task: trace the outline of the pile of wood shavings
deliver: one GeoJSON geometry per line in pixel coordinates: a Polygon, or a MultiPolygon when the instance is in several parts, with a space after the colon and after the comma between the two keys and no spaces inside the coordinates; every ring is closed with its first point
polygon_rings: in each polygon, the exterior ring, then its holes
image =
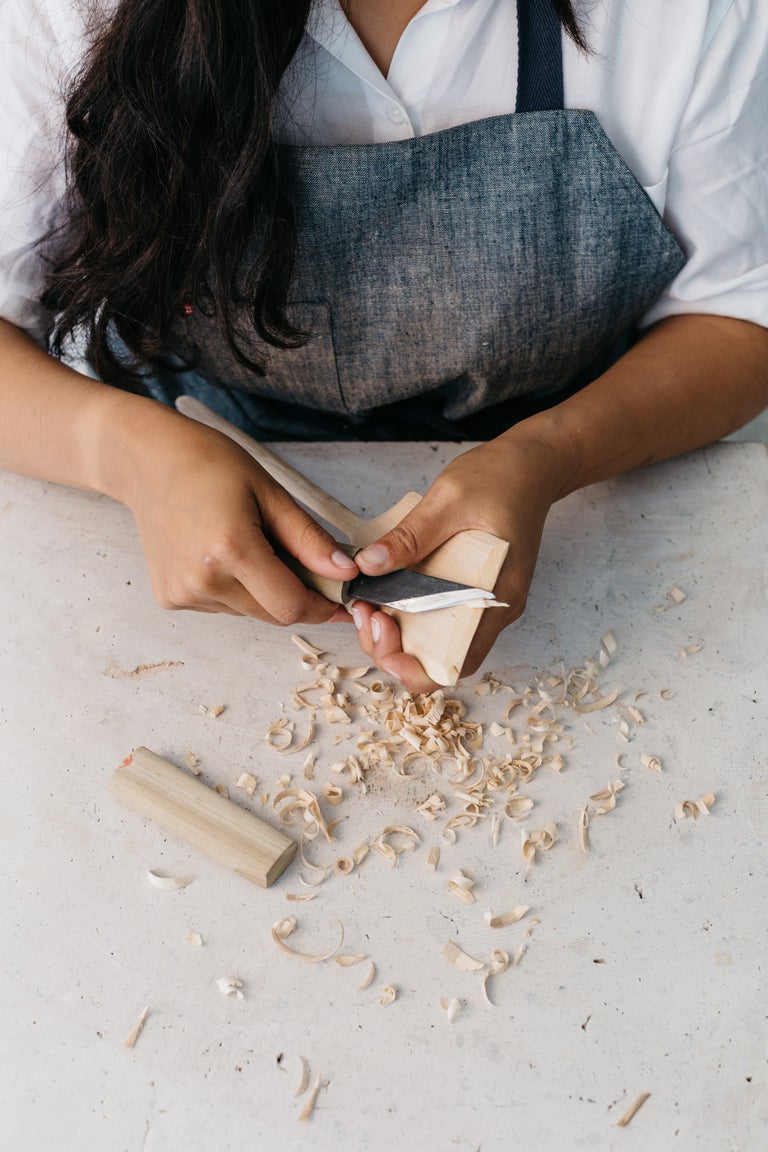
{"type": "MultiPolygon", "coordinates": [[[[573,668],[547,674],[520,689],[489,675],[474,688],[477,695],[509,694],[502,707],[504,724],[496,721],[487,726],[470,718],[464,701],[442,689],[418,696],[371,676],[369,667],[343,668],[326,659],[324,653],[297,635],[292,637],[301,653],[303,667],[314,675],[291,693],[297,712],[310,711],[309,730],[302,740],[296,741],[297,723],[284,714],[268,725],[266,743],[284,755],[309,748],[304,777],[313,778],[317,764],[317,717],[324,715],[328,725],[345,725],[352,750],[329,766],[340,782],[325,781],[321,794],[326,803],[341,805],[347,797],[345,787],[366,794],[373,773],[382,770],[402,780],[425,783],[428,795],[414,805],[416,815],[438,827],[443,841],[454,844],[459,834],[491,819],[492,841],[497,843],[502,823],[520,821],[532,811],[535,802],[523,789],[542,770],[562,773],[574,740],[568,728],[582,715],[614,709],[619,737],[628,741],[646,717],[633,705],[618,703],[622,689],[602,690],[599,679],[619,648],[613,635],[607,631],[596,656],[573,668]],[[429,790],[429,780],[440,777],[440,790],[429,790]],[[487,735],[494,740],[494,750],[488,748],[487,735]]],[[[521,834],[523,855],[528,867],[557,840],[557,828],[550,821],[535,832],[521,834]]],[[[323,825],[318,796],[302,788],[309,828],[302,835],[302,840],[313,838],[319,827],[330,840],[334,823],[323,825]]],[[[388,842],[386,829],[369,845],[396,864],[400,853],[420,840],[416,831],[401,825],[401,833],[413,841],[395,846],[388,842]]],[[[452,879],[449,890],[471,904],[471,885],[452,879]]],[[[612,782],[600,813],[613,807],[622,782],[612,782]]],[[[295,804],[284,809],[280,819],[292,816],[295,804]]],[[[331,865],[315,871],[344,873],[331,865]]],[[[298,790],[289,794],[300,803],[298,790]]],[[[429,862],[436,868],[437,861],[433,853],[429,862]]]]}
{"type": "MultiPolygon", "coordinates": [[[[368,792],[375,776],[385,775],[410,785],[405,792],[416,822],[423,821],[447,843],[456,844],[460,836],[488,822],[494,847],[504,824],[526,820],[536,804],[524,789],[541,771],[562,774],[575,743],[573,732],[599,712],[625,744],[638,737],[647,717],[636,705],[643,690],[624,700],[621,686],[604,687],[600,682],[619,648],[612,633],[606,632],[596,655],[573,668],[558,667],[522,686],[504,683],[497,675],[488,675],[474,688],[475,696],[500,698],[497,719],[487,725],[471,718],[458,690],[439,690],[419,696],[384,681],[369,667],[342,668],[300,637],[292,637],[300,650],[302,666],[312,676],[291,693],[298,722],[283,714],[270,725],[265,737],[272,749],[284,755],[308,749],[303,776],[309,781],[320,767],[318,737],[333,730],[333,744],[347,743],[346,755],[326,767],[335,779],[321,784],[317,794],[306,788],[284,789],[273,801],[286,825],[301,816],[300,854],[306,870],[299,882],[315,890],[332,877],[343,878],[356,869],[372,848],[396,866],[400,855],[420,844],[421,835],[407,824],[391,825],[347,855],[321,865],[309,862],[304,851],[306,840],[333,841],[338,820],[326,821],[320,802],[338,807],[368,792]],[[421,785],[423,798],[413,799],[413,792],[421,785]],[[308,712],[308,726],[300,720],[308,712]]],[[[456,969],[480,974],[482,1000],[493,1006],[489,990],[493,978],[520,964],[529,945],[521,942],[512,955],[495,948],[488,960],[476,960],[449,940],[444,953],[456,969]]],[[[368,988],[376,974],[374,961],[363,955],[338,956],[344,933],[333,949],[313,957],[294,952],[284,942],[297,923],[292,917],[275,924],[273,939],[285,951],[316,964],[334,958],[341,968],[368,962],[368,975],[357,988],[368,988]]],[[[573,838],[588,852],[590,815],[602,816],[614,810],[626,781],[615,779],[591,796],[580,812],[573,838]]],[[[562,838],[553,821],[536,821],[537,830],[520,829],[523,861],[529,869],[562,838]]],[[[469,906],[475,903],[474,879],[459,867],[447,881],[447,890],[469,906]]],[[[638,754],[617,754],[613,767],[623,772],[630,764],[661,772],[660,758],[638,750],[638,754]]],[[[509,928],[530,911],[522,904],[510,912],[485,916],[491,928],[509,928]]],[[[452,1022],[463,1002],[452,996],[440,1002],[452,1022]]],[[[441,851],[434,843],[427,849],[427,868],[437,870],[441,851]]],[[[386,1005],[397,999],[397,985],[382,988],[378,1003],[386,1005]]],[[[685,816],[702,812],[703,802],[686,802],[685,816]]],[[[523,933],[529,941],[539,920],[532,919],[523,933]]],[[[665,701],[673,695],[666,689],[659,696],[665,701]]]]}

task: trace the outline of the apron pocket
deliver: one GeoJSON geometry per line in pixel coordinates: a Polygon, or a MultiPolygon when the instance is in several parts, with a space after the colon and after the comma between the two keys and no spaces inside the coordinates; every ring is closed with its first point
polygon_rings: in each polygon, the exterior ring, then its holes
{"type": "Polygon", "coordinates": [[[267,357],[265,378],[255,379],[249,375],[247,388],[260,394],[326,411],[347,412],[339,383],[334,344],[330,305],[326,301],[304,302],[290,302],[287,311],[289,318],[296,327],[310,335],[307,343],[295,349],[279,349],[261,345],[267,357]]]}

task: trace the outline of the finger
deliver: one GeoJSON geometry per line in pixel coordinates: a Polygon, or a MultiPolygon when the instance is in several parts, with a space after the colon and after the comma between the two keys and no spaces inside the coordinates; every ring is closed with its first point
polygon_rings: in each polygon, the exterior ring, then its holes
{"type": "Polygon", "coordinates": [[[436,688],[437,684],[428,677],[418,660],[413,656],[402,651],[400,630],[395,620],[385,612],[373,611],[370,620],[370,629],[373,643],[372,654],[377,666],[395,676],[411,691],[416,693],[429,692],[436,688]]]}
{"type": "Polygon", "coordinates": [[[284,489],[275,486],[259,496],[262,525],[267,536],[281,546],[307,568],[323,576],[342,581],[348,580],[358,573],[357,563],[343,551],[336,540],[295,502],[284,489]]]}
{"type": "Polygon", "coordinates": [[[413,694],[427,693],[432,692],[441,686],[428,677],[423,668],[416,658],[400,651],[384,657],[379,665],[382,669],[399,680],[413,694]]]}
{"type": "Polygon", "coordinates": [[[373,658],[373,639],[371,631],[371,619],[375,610],[368,604],[362,601],[353,601],[348,604],[348,608],[357,632],[358,641],[363,652],[370,657],[373,658]]]}
{"type": "Polygon", "coordinates": [[[409,567],[428,555],[466,525],[457,516],[457,506],[451,507],[438,490],[430,490],[415,508],[385,535],[356,554],[355,561],[362,572],[372,575],[409,567]]]}
{"type": "Polygon", "coordinates": [[[214,593],[217,600],[227,603],[248,615],[277,625],[290,626],[299,623],[324,623],[334,615],[338,606],[307,587],[276,555],[270,542],[257,525],[252,525],[249,530],[240,534],[236,541],[230,541],[226,548],[205,561],[211,570],[208,581],[208,591],[214,593]],[[243,591],[232,592],[238,585],[243,591]]]}

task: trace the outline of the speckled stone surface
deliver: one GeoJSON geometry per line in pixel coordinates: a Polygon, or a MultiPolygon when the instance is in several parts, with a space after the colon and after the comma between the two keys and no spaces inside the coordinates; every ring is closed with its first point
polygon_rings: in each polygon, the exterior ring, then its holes
{"type": "MultiPolygon", "coordinates": [[[[364,795],[347,785],[336,842],[309,845],[312,861],[329,864],[394,821],[415,826],[423,841],[394,867],[375,851],[349,876],[333,876],[311,903],[287,903],[287,892],[306,893],[295,866],[268,892],[255,888],[120,806],[107,787],[108,778],[132,747],[142,743],[178,763],[192,750],[208,784],[226,784],[239,802],[274,820],[260,793],[274,795],[287,771],[301,783],[300,760],[268,749],[263,734],[283,703],[303,735],[307,715],[291,711],[291,688],[311,677],[285,633],[244,619],[164,612],[153,605],[134,527],[127,511],[106,498],[0,474],[0,746],[4,791],[0,814],[0,959],[2,1147],[14,1152],[489,1152],[532,1147],[549,1151],[763,1152],[768,1145],[765,994],[768,869],[768,679],[765,666],[768,455],[764,445],[729,443],[577,493],[557,506],[548,525],[527,613],[504,635],[486,666],[516,687],[594,654],[609,628],[619,649],[600,681],[643,714],[623,741],[617,709],[564,717],[564,771],[543,770],[520,791],[534,799],[526,829],[556,821],[560,839],[526,875],[518,825],[505,819],[495,848],[486,820],[448,844],[414,806],[433,790],[452,791],[439,773],[410,781],[378,774],[364,795]],[[320,952],[345,926],[345,951],[374,959],[377,979],[363,991],[358,968],[306,964],[280,953],[269,936],[273,922],[296,914],[295,948],[320,952]],[[480,958],[528,944],[520,964],[491,980],[493,1006],[483,1001],[478,974],[457,972],[441,955],[448,939],[480,958]],[[626,783],[614,812],[592,818],[590,854],[580,850],[576,818],[589,796],[619,776],[626,783]],[[298,1123],[300,1055],[324,1083],[311,1121],[298,1123]],[[526,921],[494,932],[484,917],[520,904],[541,923],[525,938],[526,921]],[[712,790],[717,796],[711,816],[677,824],[673,807],[712,790]],[[477,903],[465,905],[446,889],[455,867],[476,879],[477,903]],[[194,876],[178,893],[158,890],[147,881],[148,867],[194,876]],[[151,1011],[135,1049],[122,1044],[145,1003],[151,1011]],[[625,1130],[616,1121],[641,1091],[651,1096],[625,1130]],[[252,802],[233,788],[243,770],[260,782],[252,802]],[[441,997],[459,997],[465,1007],[452,1025],[439,1006],[441,997]],[[243,981],[242,1001],[221,995],[219,977],[243,981]],[[435,874],[424,865],[431,844],[443,849],[435,874]],[[642,767],[643,754],[661,758],[661,775],[642,767]],[[393,1005],[379,1003],[385,984],[399,988],[393,1005]],[[681,605],[665,598],[675,584],[687,593],[681,605]],[[198,706],[226,704],[217,720],[198,706]],[[202,934],[202,948],[186,942],[189,930],[202,934]]],[[[442,445],[287,445],[277,450],[358,511],[374,515],[411,488],[422,489],[455,449],[442,445]]],[[[321,726],[315,786],[333,777],[330,765],[355,747],[362,717],[349,726],[321,726]]],[[[509,690],[476,697],[471,683],[461,690],[472,715],[487,727],[493,718],[526,730],[520,708],[505,721],[509,690]]],[[[348,628],[301,629],[342,664],[360,661],[348,628]]]]}

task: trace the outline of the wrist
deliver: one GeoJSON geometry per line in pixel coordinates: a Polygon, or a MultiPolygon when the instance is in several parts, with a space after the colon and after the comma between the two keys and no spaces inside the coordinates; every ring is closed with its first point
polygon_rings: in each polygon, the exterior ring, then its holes
{"type": "Polygon", "coordinates": [[[84,457],[88,463],[88,486],[130,506],[132,493],[139,482],[146,477],[147,461],[167,455],[169,449],[167,424],[182,419],[174,411],[149,398],[99,384],[92,394],[85,434],[84,457]]]}
{"type": "Polygon", "coordinates": [[[551,505],[578,487],[580,465],[577,441],[559,405],[529,417],[509,429],[497,439],[508,449],[513,448],[518,455],[521,451],[528,455],[536,472],[537,484],[544,492],[551,505]]]}

